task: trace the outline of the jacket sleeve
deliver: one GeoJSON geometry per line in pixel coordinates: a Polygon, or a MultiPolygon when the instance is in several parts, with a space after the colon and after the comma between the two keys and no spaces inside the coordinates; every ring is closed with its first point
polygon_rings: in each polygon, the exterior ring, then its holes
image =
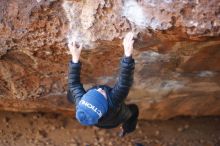
{"type": "Polygon", "coordinates": [[[113,104],[117,104],[115,105],[122,103],[127,96],[129,92],[130,88],[132,85],[133,81],[133,77],[135,65],[134,59],[131,57],[124,57],[121,59],[120,66],[120,71],[118,79],[111,92],[113,104]]]}
{"type": "Polygon", "coordinates": [[[81,65],[80,63],[74,63],[70,61],[69,63],[69,67],[68,84],[68,92],[67,96],[69,101],[76,104],[77,105],[81,98],[86,92],[83,87],[83,86],[80,81],[80,77],[81,65]]]}

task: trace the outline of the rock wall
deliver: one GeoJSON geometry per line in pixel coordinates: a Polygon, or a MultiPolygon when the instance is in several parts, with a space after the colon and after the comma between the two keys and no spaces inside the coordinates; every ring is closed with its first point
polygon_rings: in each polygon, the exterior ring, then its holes
{"type": "Polygon", "coordinates": [[[66,100],[68,65],[70,58],[67,46],[68,38],[73,34],[78,38],[77,42],[82,42],[84,47],[81,59],[83,65],[82,70],[82,81],[86,89],[97,84],[107,84],[113,86],[116,81],[119,65],[119,61],[123,53],[121,41],[126,32],[131,30],[137,33],[137,39],[135,44],[134,57],[136,62],[135,77],[135,81],[128,98],[127,102],[137,103],[140,107],[142,119],[166,119],[180,115],[198,116],[213,115],[220,115],[220,36],[220,2],[217,0],[202,1],[194,0],[175,1],[171,0],[129,0],[125,1],[121,0],[99,0],[93,1],[89,0],[81,1],[77,0],[73,1],[67,0],[62,1],[50,0],[0,0],[0,110],[27,112],[35,111],[60,112],[73,115],[73,110],[72,105],[68,104],[66,100]]]}

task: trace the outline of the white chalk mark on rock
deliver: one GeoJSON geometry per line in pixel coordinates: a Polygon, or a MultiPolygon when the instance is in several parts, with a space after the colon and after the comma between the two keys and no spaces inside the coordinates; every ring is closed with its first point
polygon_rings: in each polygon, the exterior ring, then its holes
{"type": "Polygon", "coordinates": [[[138,1],[132,0],[128,0],[130,1],[126,1],[123,8],[123,13],[122,15],[124,16],[130,21],[141,27],[145,27],[148,25],[146,24],[150,22],[149,21],[143,11],[141,6],[136,2],[138,1]]]}
{"type": "Polygon", "coordinates": [[[177,90],[184,87],[184,84],[182,82],[173,80],[168,80],[163,82],[162,81],[160,89],[165,90],[177,90]]]}
{"type": "Polygon", "coordinates": [[[80,4],[75,3],[77,2],[69,1],[65,0],[62,5],[62,6],[65,11],[66,16],[69,22],[69,31],[67,35],[67,41],[69,42],[74,38],[76,42],[76,43],[84,45],[83,46],[83,48],[92,48],[93,44],[94,45],[91,41],[91,35],[90,31],[85,30],[81,28],[82,26],[79,15],[80,15],[81,11],[79,7],[80,7],[80,4]]]}
{"type": "Polygon", "coordinates": [[[170,56],[166,54],[159,54],[158,52],[150,51],[147,51],[143,52],[137,57],[141,59],[138,60],[142,60],[144,61],[140,63],[153,63],[162,61],[164,62],[168,62],[170,58],[170,56]]]}
{"type": "Polygon", "coordinates": [[[212,77],[216,74],[214,72],[210,71],[202,71],[198,73],[198,76],[201,77],[212,77]]]}

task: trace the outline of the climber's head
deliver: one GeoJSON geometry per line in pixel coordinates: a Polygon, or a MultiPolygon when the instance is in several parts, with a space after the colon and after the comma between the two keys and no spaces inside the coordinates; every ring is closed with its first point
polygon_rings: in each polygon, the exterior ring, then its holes
{"type": "Polygon", "coordinates": [[[86,126],[97,124],[99,119],[107,112],[108,108],[108,103],[107,101],[105,92],[100,89],[91,89],[93,90],[89,90],[86,94],[84,94],[79,103],[77,106],[76,111],[76,116],[77,120],[83,125],[87,125],[86,126]]]}

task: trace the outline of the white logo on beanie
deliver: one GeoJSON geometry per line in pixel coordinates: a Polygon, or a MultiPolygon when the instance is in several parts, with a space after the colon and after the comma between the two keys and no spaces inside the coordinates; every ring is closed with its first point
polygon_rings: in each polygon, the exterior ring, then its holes
{"type": "Polygon", "coordinates": [[[85,100],[81,100],[80,103],[80,104],[84,105],[89,108],[93,110],[93,111],[99,115],[100,118],[102,116],[102,112],[96,107],[90,103],[86,102],[85,100]]]}

